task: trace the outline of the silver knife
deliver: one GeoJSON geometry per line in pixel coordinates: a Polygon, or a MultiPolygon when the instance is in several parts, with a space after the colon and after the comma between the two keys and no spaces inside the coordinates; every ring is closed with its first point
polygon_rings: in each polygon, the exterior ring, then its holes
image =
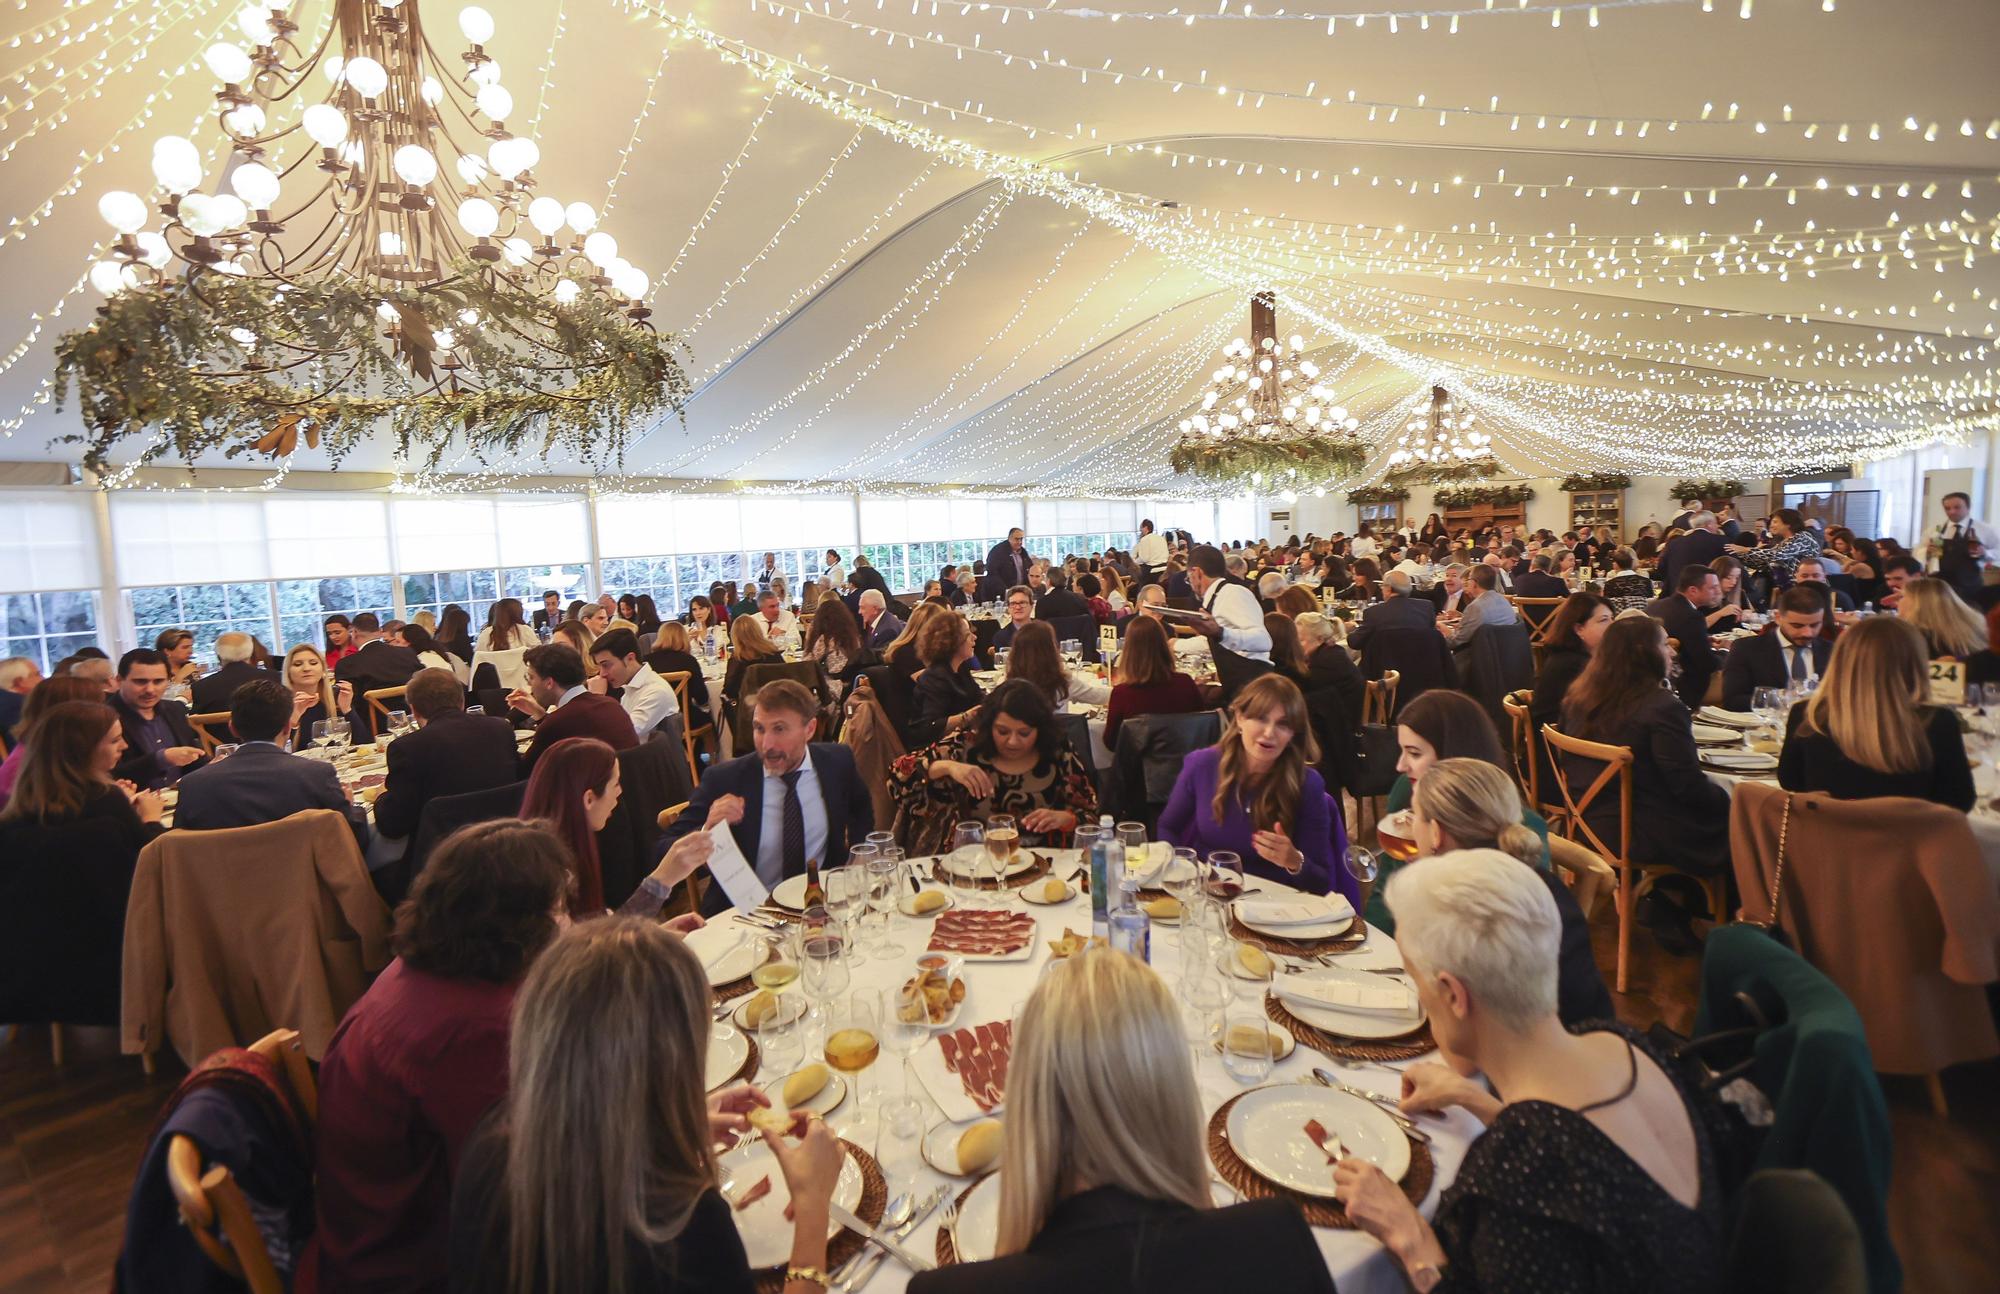
{"type": "MultiPolygon", "coordinates": [[[[871,1251],[864,1246],[862,1253],[848,1270],[842,1274],[837,1287],[844,1294],[864,1288],[883,1260],[885,1254],[878,1250],[871,1251]]],[[[934,1212],[950,1193],[950,1188],[941,1186],[935,1189],[893,1233],[898,1241],[906,1238],[934,1212]]]]}
{"type": "Polygon", "coordinates": [[[926,1272],[934,1269],[936,1264],[908,1250],[876,1231],[849,1210],[837,1203],[831,1203],[830,1216],[836,1222],[874,1244],[914,1272],[926,1272]]]}

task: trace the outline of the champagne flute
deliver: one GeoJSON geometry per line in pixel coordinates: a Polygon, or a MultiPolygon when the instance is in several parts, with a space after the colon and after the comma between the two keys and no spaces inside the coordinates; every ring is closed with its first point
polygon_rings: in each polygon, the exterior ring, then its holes
{"type": "Polygon", "coordinates": [[[987,859],[993,869],[995,894],[1001,890],[1007,871],[1019,842],[1019,833],[1015,817],[1002,814],[989,817],[986,824],[985,839],[987,859]]]}

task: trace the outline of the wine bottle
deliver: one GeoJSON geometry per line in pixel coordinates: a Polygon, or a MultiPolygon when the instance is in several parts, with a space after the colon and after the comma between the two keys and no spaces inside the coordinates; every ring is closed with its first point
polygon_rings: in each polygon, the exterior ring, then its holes
{"type": "Polygon", "coordinates": [[[802,906],[808,910],[816,906],[824,907],[826,902],[825,893],[821,883],[819,859],[809,858],[807,862],[806,883],[802,906]]]}

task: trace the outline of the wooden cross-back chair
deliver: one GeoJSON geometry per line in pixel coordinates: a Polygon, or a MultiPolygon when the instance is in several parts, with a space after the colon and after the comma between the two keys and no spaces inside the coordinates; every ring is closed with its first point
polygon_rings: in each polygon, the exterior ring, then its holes
{"type": "Polygon", "coordinates": [[[393,707],[385,703],[391,701],[405,703],[406,686],[368,690],[362,694],[367,704],[371,722],[370,727],[372,732],[379,735],[388,731],[391,708],[404,709],[404,704],[393,707]]]}
{"type": "Polygon", "coordinates": [[[1558,802],[1545,801],[1540,777],[1542,766],[1530,708],[1532,693],[1526,689],[1518,689],[1503,696],[1502,707],[1509,719],[1511,751],[1518,784],[1527,805],[1543,816],[1553,830],[1561,828],[1568,816],[1565,806],[1558,802]]]}
{"type": "Polygon", "coordinates": [[[200,741],[204,755],[211,755],[218,745],[233,742],[234,736],[230,727],[232,713],[228,711],[200,714],[190,714],[188,718],[200,741]]]}
{"type": "Polygon", "coordinates": [[[1396,710],[1396,696],[1400,678],[1400,671],[1387,668],[1379,679],[1366,681],[1361,720],[1362,724],[1386,724],[1391,722],[1396,710]]]}
{"type": "Polygon", "coordinates": [[[674,689],[683,722],[683,741],[691,774],[698,783],[700,777],[699,748],[706,744],[713,752],[716,742],[716,733],[712,719],[697,724],[696,719],[700,712],[693,707],[690,698],[691,673],[687,671],[666,671],[659,676],[674,689]]]}
{"type": "MultiPolygon", "coordinates": [[[[243,1282],[253,1294],[284,1294],[286,1288],[251,1211],[248,1200],[226,1165],[203,1166],[200,1146],[189,1137],[176,1134],[169,1143],[166,1164],[169,1185],[184,1224],[206,1257],[227,1275],[243,1282]]],[[[308,1133],[317,1118],[317,1087],[297,1031],[281,1028],[256,1041],[249,1049],[277,1062],[307,1123],[308,1133]]]]}
{"type": "Polygon", "coordinates": [[[1556,618],[1554,612],[1565,602],[1566,598],[1542,598],[1510,596],[1508,600],[1522,613],[1521,618],[1529,625],[1531,646],[1546,646],[1546,634],[1556,618]],[[1545,609],[1539,620],[1530,612],[1535,609],[1545,609]]]}

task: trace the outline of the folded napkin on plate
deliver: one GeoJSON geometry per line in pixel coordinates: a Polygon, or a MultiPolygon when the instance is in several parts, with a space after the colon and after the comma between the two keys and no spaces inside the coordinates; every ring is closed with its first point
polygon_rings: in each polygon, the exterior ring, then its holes
{"type": "Polygon", "coordinates": [[[1354,914],[1351,905],[1344,895],[1335,894],[1323,896],[1304,895],[1246,898],[1237,900],[1236,909],[1238,919],[1250,923],[1277,926],[1318,924],[1340,920],[1351,920],[1354,914]]]}
{"type": "Polygon", "coordinates": [[[1414,1020],[1421,1014],[1414,989],[1400,980],[1371,974],[1352,974],[1336,971],[1322,971],[1316,973],[1281,975],[1275,980],[1275,989],[1282,1000],[1343,1011],[1390,1016],[1406,1016],[1414,1020]]]}
{"type": "Polygon", "coordinates": [[[747,932],[731,932],[725,927],[716,927],[688,932],[683,940],[699,959],[705,972],[713,972],[717,966],[736,952],[748,937],[747,932]]]}

